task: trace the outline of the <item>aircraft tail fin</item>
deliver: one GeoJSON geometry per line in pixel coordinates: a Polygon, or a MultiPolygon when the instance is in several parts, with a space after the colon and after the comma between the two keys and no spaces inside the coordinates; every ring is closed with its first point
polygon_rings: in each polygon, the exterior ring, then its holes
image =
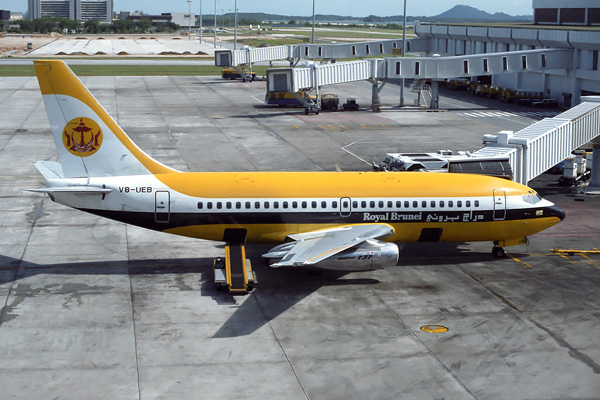
{"type": "MultiPolygon", "coordinates": [[[[139,148],[127,135],[63,61],[59,60],[35,60],[34,65],[58,153],[61,173],[65,178],[174,173],[178,172],[153,159],[139,148]]],[[[44,168],[40,171],[45,176],[48,169],[44,168]]],[[[59,170],[56,168],[49,168],[50,172],[59,170]]]]}

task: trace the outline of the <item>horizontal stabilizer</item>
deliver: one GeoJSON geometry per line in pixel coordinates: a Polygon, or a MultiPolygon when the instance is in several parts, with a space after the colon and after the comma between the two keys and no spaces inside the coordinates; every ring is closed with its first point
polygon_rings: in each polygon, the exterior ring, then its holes
{"type": "Polygon", "coordinates": [[[68,193],[89,195],[98,194],[106,194],[111,192],[113,190],[106,188],[91,186],[67,186],[63,187],[52,187],[33,189],[26,189],[31,192],[46,193],[68,193]]]}

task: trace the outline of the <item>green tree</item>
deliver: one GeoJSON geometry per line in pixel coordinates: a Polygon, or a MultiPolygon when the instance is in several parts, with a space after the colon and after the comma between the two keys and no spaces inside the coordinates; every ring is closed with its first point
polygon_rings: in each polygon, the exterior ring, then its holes
{"type": "Polygon", "coordinates": [[[89,21],[85,21],[84,26],[85,31],[88,33],[95,34],[100,32],[100,22],[97,20],[87,20],[89,21]]]}
{"type": "Polygon", "coordinates": [[[143,31],[141,32],[147,32],[152,26],[152,22],[149,18],[145,17],[143,18],[142,18],[137,22],[137,26],[143,31]]]}

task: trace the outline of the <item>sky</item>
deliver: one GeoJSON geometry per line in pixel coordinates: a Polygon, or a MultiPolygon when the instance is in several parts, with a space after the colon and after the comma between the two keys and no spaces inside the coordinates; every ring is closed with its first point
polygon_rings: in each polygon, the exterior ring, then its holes
{"type": "MultiPolygon", "coordinates": [[[[437,15],[459,4],[469,5],[490,13],[503,12],[512,15],[532,15],[532,0],[518,0],[492,1],[486,0],[407,0],[407,16],[432,16],[437,15]]],[[[403,14],[403,0],[377,0],[373,1],[357,0],[315,0],[316,14],[325,14],[346,15],[360,17],[371,15],[386,16],[403,14]]],[[[312,15],[312,0],[237,0],[238,12],[260,12],[276,14],[305,16],[312,15]]],[[[177,0],[165,2],[164,0],[114,0],[114,12],[141,10],[148,14],[159,14],[163,12],[188,12],[188,0],[177,0]]],[[[27,12],[27,0],[0,0],[0,9],[4,9],[19,12],[27,12]]],[[[217,0],[217,13],[234,11],[234,0],[217,0]]],[[[214,0],[202,0],[203,14],[214,13],[214,0]]],[[[191,6],[194,13],[198,13],[200,5],[200,0],[192,0],[191,6]]]]}

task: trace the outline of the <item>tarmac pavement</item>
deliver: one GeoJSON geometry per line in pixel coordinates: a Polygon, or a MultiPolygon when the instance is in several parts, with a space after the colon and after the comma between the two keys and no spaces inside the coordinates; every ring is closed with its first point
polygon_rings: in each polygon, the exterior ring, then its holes
{"type": "MultiPolygon", "coordinates": [[[[53,203],[47,196],[23,190],[44,185],[32,162],[56,159],[56,151],[35,77],[0,78],[0,320],[1,398],[122,399],[443,399],[597,399],[600,392],[600,345],[596,332],[600,322],[600,256],[575,253],[558,255],[548,249],[567,248],[590,250],[600,248],[599,198],[575,195],[555,184],[558,176],[544,175],[530,185],[566,210],[567,218],[560,224],[531,238],[528,245],[508,249],[508,258],[493,259],[490,243],[404,244],[397,267],[377,271],[350,273],[296,269],[269,269],[260,259],[264,246],[246,247],[260,281],[251,295],[233,297],[216,289],[212,282],[212,258],[223,255],[223,244],[152,232],[96,217],[53,203]],[[420,329],[427,324],[443,325],[449,331],[435,334],[420,329]]],[[[167,165],[184,171],[363,170],[370,166],[343,150],[342,146],[369,162],[388,152],[420,152],[440,149],[475,150],[480,146],[482,135],[526,126],[542,116],[527,115],[525,108],[444,91],[439,112],[407,111],[392,107],[398,102],[398,88],[388,84],[381,93],[382,114],[368,112],[371,84],[346,84],[333,89],[341,98],[354,97],[364,110],[305,116],[302,110],[264,106],[265,82],[226,81],[216,77],[175,77],[83,77],[84,83],[140,147],[167,165]],[[464,115],[471,112],[508,112],[515,115],[464,115]]]]}

